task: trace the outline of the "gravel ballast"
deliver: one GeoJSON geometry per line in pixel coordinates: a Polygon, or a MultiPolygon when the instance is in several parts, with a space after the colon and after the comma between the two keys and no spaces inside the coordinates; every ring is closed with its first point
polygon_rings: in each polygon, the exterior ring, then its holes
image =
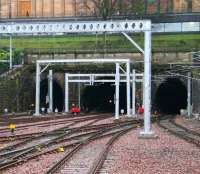
{"type": "Polygon", "coordinates": [[[182,127],[186,127],[186,128],[197,132],[200,133],[200,121],[196,119],[186,119],[186,118],[182,116],[178,116],[175,118],[175,122],[178,124],[184,126],[182,127]]]}
{"type": "Polygon", "coordinates": [[[134,130],[122,137],[114,144],[112,149],[108,155],[103,167],[100,173],[103,174],[165,174],[200,174],[200,150],[196,146],[189,143],[167,132],[155,125],[154,124],[153,129],[159,137],[158,139],[138,139],[138,136],[141,129],[134,130]]]}

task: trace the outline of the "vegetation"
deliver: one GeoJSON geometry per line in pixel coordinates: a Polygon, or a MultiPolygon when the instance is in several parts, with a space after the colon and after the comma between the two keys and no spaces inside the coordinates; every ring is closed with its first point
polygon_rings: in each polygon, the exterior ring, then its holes
{"type": "Polygon", "coordinates": [[[6,60],[9,55],[9,52],[5,50],[0,50],[0,60],[6,60]]]}
{"type": "MultiPolygon", "coordinates": [[[[102,19],[106,19],[115,15],[137,15],[142,16],[146,14],[156,14],[169,13],[173,12],[173,0],[162,1],[160,0],[92,0],[95,6],[95,10],[94,13],[95,15],[104,18],[102,19]]],[[[188,9],[189,5],[189,2],[186,2],[186,6],[188,9]]],[[[184,9],[179,9],[179,11],[182,10],[184,9]]]]}
{"type": "MultiPolygon", "coordinates": [[[[22,51],[28,52],[37,53],[69,53],[80,52],[84,53],[113,52],[138,52],[133,46],[126,38],[121,35],[100,35],[90,36],[84,35],[82,36],[52,36],[22,37],[17,37],[13,39],[13,46],[15,49],[15,57],[22,57],[22,51]]],[[[196,51],[200,50],[200,34],[180,34],[178,35],[172,34],[168,35],[154,35],[152,43],[153,52],[177,52],[196,51]]],[[[1,45],[4,50],[8,49],[9,45],[9,38],[1,38],[1,45]]],[[[143,47],[143,35],[133,35],[133,39],[143,47]]],[[[7,56],[7,51],[5,54],[3,51],[2,56],[0,52],[0,58],[7,56]]]]}
{"type": "Polygon", "coordinates": [[[97,16],[100,16],[104,18],[102,19],[106,19],[111,16],[112,16],[112,13],[113,15],[115,9],[114,8],[117,2],[117,0],[111,1],[113,0],[93,0],[91,1],[95,4],[96,10],[95,12],[97,16]]]}
{"type": "MultiPolygon", "coordinates": [[[[19,49],[15,49],[14,51],[13,49],[13,56],[14,60],[13,58],[13,62],[14,66],[16,64],[20,64],[23,57],[23,50],[19,49]]],[[[1,49],[0,50],[0,60],[8,60],[9,58],[9,53],[8,48],[3,48],[1,49]]],[[[4,61],[4,63],[0,62],[0,74],[7,70],[8,70],[9,66],[9,63],[5,63],[4,61]]]]}

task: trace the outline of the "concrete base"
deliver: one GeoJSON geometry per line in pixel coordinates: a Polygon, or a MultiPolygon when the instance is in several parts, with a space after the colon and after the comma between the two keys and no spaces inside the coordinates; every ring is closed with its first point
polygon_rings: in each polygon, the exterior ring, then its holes
{"type": "Polygon", "coordinates": [[[135,115],[130,116],[133,118],[138,118],[138,115],[135,114],[135,115]]]}
{"type": "Polygon", "coordinates": [[[123,121],[128,121],[135,120],[135,118],[131,117],[127,117],[120,119],[123,121]]]}
{"type": "Polygon", "coordinates": [[[33,114],[33,116],[41,116],[43,114],[35,114],[37,113],[33,114]]]}
{"type": "Polygon", "coordinates": [[[152,132],[140,132],[139,137],[137,138],[142,139],[155,139],[159,138],[158,135],[157,136],[154,132],[150,131],[152,132]]]}
{"type": "Polygon", "coordinates": [[[121,122],[121,119],[114,119],[114,121],[112,122],[117,123],[121,122]]]}
{"type": "Polygon", "coordinates": [[[134,118],[134,119],[138,118],[137,115],[125,115],[125,118],[134,118]]]}

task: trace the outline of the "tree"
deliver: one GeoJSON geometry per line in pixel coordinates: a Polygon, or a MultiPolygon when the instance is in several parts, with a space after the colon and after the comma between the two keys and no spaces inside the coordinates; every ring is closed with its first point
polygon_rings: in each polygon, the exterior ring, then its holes
{"type": "Polygon", "coordinates": [[[94,4],[97,10],[96,13],[97,16],[101,16],[105,21],[108,17],[111,17],[115,11],[115,7],[116,7],[117,0],[92,0],[92,1],[94,4]]]}
{"type": "Polygon", "coordinates": [[[131,13],[135,15],[141,15],[145,14],[145,13],[147,9],[147,0],[131,0],[131,5],[130,3],[131,8],[130,6],[131,10],[131,13]]]}

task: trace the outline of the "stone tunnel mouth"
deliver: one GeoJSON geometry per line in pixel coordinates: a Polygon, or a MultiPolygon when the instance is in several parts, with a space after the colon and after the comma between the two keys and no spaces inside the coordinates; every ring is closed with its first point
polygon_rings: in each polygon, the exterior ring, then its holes
{"type": "MultiPolygon", "coordinates": [[[[55,111],[56,107],[60,113],[61,112],[63,111],[64,103],[64,93],[62,88],[56,80],[53,80],[53,108],[55,111]]],[[[40,107],[43,107],[47,109],[49,106],[46,96],[48,96],[48,79],[45,79],[41,81],[40,92],[40,107]]]]}
{"type": "Polygon", "coordinates": [[[186,109],[187,105],[187,89],[186,87],[180,79],[176,78],[168,78],[162,83],[161,83],[156,92],[155,101],[156,110],[161,113],[164,114],[171,114],[175,115],[176,114],[180,114],[180,110],[182,109],[186,109]]]}
{"type": "MultiPolygon", "coordinates": [[[[84,111],[86,112],[90,112],[94,111],[102,113],[105,112],[110,112],[110,113],[115,111],[115,104],[114,99],[115,89],[115,85],[110,83],[104,83],[100,84],[96,84],[91,86],[86,86],[83,92],[81,97],[82,101],[82,106],[84,111]]],[[[120,86],[120,104],[119,102],[120,107],[118,108],[123,109],[126,111],[126,85],[122,84],[120,86]]]]}

